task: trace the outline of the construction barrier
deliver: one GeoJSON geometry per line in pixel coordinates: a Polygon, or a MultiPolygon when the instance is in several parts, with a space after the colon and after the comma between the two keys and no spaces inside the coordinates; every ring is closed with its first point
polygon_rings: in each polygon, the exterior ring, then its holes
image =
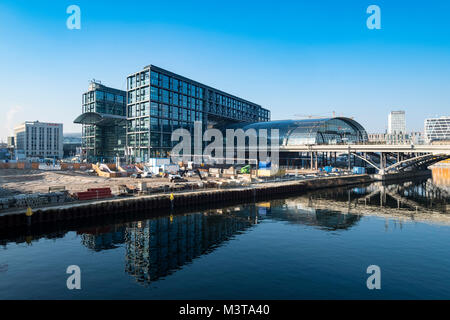
{"type": "MultiPolygon", "coordinates": [[[[21,170],[28,169],[39,170],[40,166],[44,166],[46,165],[41,163],[35,162],[32,163],[28,162],[0,162],[0,169],[23,169],[21,170]]],[[[58,166],[58,170],[83,170],[83,171],[87,170],[92,169],[92,164],[82,163],[60,163],[58,166]]],[[[110,166],[115,167],[115,165],[107,165],[110,166]]]]}
{"type": "Polygon", "coordinates": [[[78,192],[74,194],[78,200],[94,200],[98,199],[111,198],[112,196],[111,189],[109,188],[95,188],[93,189],[88,189],[87,191],[83,192],[78,192]]]}

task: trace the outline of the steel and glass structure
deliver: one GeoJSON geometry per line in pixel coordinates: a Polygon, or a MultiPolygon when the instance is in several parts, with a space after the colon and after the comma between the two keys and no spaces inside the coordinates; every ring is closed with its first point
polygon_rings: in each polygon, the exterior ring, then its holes
{"type": "Polygon", "coordinates": [[[192,132],[194,121],[201,121],[204,128],[227,124],[261,122],[270,120],[270,111],[256,104],[160,68],[150,64],[141,70],[128,76],[127,81],[127,144],[130,156],[136,160],[145,161],[150,158],[168,156],[172,147],[171,134],[176,128],[186,128],[192,132]]]}
{"type": "Polygon", "coordinates": [[[269,140],[271,130],[278,129],[279,135],[278,145],[283,146],[308,145],[327,144],[344,144],[363,143],[368,141],[368,136],[366,130],[359,123],[352,119],[343,117],[336,117],[334,118],[306,119],[298,120],[286,120],[265,122],[231,126],[230,128],[241,128],[245,131],[250,129],[254,129],[258,135],[261,129],[266,129],[269,140]]]}
{"type": "Polygon", "coordinates": [[[123,157],[125,152],[126,138],[126,92],[118,89],[107,87],[96,81],[92,81],[87,92],[82,95],[82,114],[75,119],[74,123],[82,124],[82,157],[91,162],[113,161],[115,157],[123,157]]]}
{"type": "Polygon", "coordinates": [[[450,116],[446,116],[438,118],[430,118],[425,120],[425,140],[429,143],[436,141],[450,141],[450,116]]]}

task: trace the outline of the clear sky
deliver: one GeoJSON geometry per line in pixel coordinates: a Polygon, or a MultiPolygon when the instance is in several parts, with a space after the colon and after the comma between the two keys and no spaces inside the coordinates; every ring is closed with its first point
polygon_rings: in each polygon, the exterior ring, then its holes
{"type": "Polygon", "coordinates": [[[406,113],[408,130],[422,130],[425,117],[450,115],[450,1],[380,1],[327,0],[317,1],[234,1],[161,1],[46,1],[0,0],[0,105],[1,115],[0,138],[5,139],[15,125],[26,120],[62,122],[66,133],[82,130],[72,122],[81,111],[81,95],[87,88],[90,79],[94,78],[109,86],[126,90],[126,76],[150,63],[257,103],[272,110],[272,119],[294,119],[298,115],[330,116],[334,110],[339,115],[353,117],[371,132],[383,132],[387,127],[387,117],[390,110],[404,109],[406,113]],[[381,10],[381,30],[369,30],[366,26],[367,6],[377,4],[381,10]],[[68,30],[66,8],[73,3],[81,7],[81,30],[68,30]]]}

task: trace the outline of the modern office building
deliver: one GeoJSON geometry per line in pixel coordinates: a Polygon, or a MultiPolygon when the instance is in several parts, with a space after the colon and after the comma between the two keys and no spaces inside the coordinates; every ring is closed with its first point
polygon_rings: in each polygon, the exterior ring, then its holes
{"type": "Polygon", "coordinates": [[[438,118],[430,118],[425,120],[425,140],[429,143],[436,141],[450,141],[450,116],[445,116],[438,118]]]}
{"type": "Polygon", "coordinates": [[[372,144],[384,144],[393,145],[398,144],[396,145],[407,144],[424,144],[424,135],[420,132],[412,132],[408,133],[400,133],[396,134],[380,133],[376,133],[368,134],[368,142],[372,144]]]}
{"type": "Polygon", "coordinates": [[[82,158],[90,162],[114,161],[115,157],[124,157],[126,142],[126,92],[105,86],[94,80],[90,84],[87,92],[82,95],[82,114],[75,119],[73,123],[82,124],[82,158]]]}
{"type": "Polygon", "coordinates": [[[391,111],[388,117],[388,134],[394,134],[392,135],[398,134],[402,134],[406,133],[406,128],[405,111],[391,111]]]}
{"type": "Polygon", "coordinates": [[[180,128],[193,129],[194,121],[201,121],[204,127],[213,127],[242,122],[249,123],[266,121],[270,120],[270,111],[256,104],[237,97],[152,65],[148,65],[139,71],[128,76],[127,81],[127,154],[137,161],[145,161],[149,158],[168,157],[172,147],[171,136],[173,130],[180,128]]]}
{"type": "Polygon", "coordinates": [[[15,144],[16,148],[20,153],[22,150],[26,157],[46,158],[56,158],[61,159],[63,156],[63,124],[53,123],[47,123],[36,121],[31,122],[26,122],[18,126],[14,129],[15,135],[15,144]]]}

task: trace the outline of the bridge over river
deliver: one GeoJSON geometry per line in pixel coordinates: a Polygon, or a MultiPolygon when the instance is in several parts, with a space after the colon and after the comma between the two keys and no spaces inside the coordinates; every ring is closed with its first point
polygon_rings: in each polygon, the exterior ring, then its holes
{"type": "Polygon", "coordinates": [[[310,166],[317,169],[319,160],[323,164],[331,164],[336,163],[336,159],[345,155],[350,170],[352,166],[352,157],[354,166],[356,158],[365,163],[370,167],[373,167],[379,175],[384,175],[389,173],[425,169],[434,164],[443,160],[450,159],[450,145],[446,144],[438,145],[427,145],[401,144],[397,145],[375,144],[324,144],[306,145],[284,144],[279,147],[280,157],[289,157],[295,154],[308,157],[310,166]]]}

